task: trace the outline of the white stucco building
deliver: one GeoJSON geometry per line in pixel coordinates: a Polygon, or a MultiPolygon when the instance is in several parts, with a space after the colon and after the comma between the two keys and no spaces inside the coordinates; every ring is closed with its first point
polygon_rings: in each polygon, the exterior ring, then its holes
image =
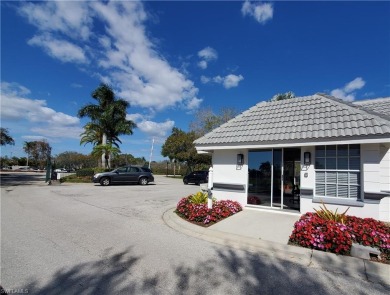
{"type": "Polygon", "coordinates": [[[231,199],[240,202],[243,206],[304,213],[313,211],[324,202],[328,208],[342,212],[349,208],[348,214],[360,217],[369,217],[390,222],[390,97],[350,103],[322,94],[285,100],[260,103],[195,141],[197,151],[211,153],[214,172],[213,181],[213,195],[218,199],[231,199]]]}

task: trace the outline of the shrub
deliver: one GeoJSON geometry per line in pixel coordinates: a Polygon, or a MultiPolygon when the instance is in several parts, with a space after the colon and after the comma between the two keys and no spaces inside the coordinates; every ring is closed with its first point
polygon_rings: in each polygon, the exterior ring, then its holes
{"type": "Polygon", "coordinates": [[[325,220],[329,220],[344,224],[345,224],[346,217],[346,213],[349,209],[349,207],[342,213],[337,213],[337,208],[335,212],[334,212],[328,209],[323,202],[321,202],[323,207],[320,206],[320,210],[318,210],[314,209],[318,216],[323,219],[325,220]]]}
{"type": "Polygon", "coordinates": [[[81,177],[85,176],[89,176],[92,177],[95,173],[93,168],[84,168],[86,169],[81,169],[76,171],[76,176],[81,177]]]}
{"type": "Polygon", "coordinates": [[[206,192],[204,193],[200,191],[201,192],[199,192],[188,197],[190,202],[194,204],[207,204],[208,198],[208,193],[206,192]]]}
{"type": "Polygon", "coordinates": [[[83,176],[79,177],[77,175],[73,174],[74,175],[68,175],[70,176],[63,177],[60,179],[60,183],[68,182],[71,183],[90,183],[91,181],[91,177],[87,176],[83,176]]]}
{"type": "Polygon", "coordinates": [[[360,218],[353,216],[348,216],[346,221],[346,225],[353,236],[354,242],[358,243],[365,246],[369,246],[378,248],[385,256],[387,260],[390,260],[390,227],[385,225],[384,223],[371,218],[360,218]]]}
{"type": "Polygon", "coordinates": [[[192,195],[188,197],[182,199],[178,203],[175,212],[181,217],[189,221],[197,223],[201,223],[205,225],[209,225],[215,223],[236,213],[243,210],[242,209],[241,205],[237,202],[229,200],[219,201],[213,202],[213,208],[208,210],[207,204],[196,204],[191,202],[192,195]]]}
{"type": "Polygon", "coordinates": [[[345,224],[331,220],[326,220],[316,213],[306,213],[295,223],[293,232],[290,237],[289,242],[300,246],[314,249],[341,254],[349,254],[353,242],[367,246],[376,247],[383,253],[387,260],[390,260],[390,227],[379,221],[369,218],[366,219],[345,215],[345,224]]]}
{"type": "Polygon", "coordinates": [[[346,226],[340,223],[335,222],[331,220],[325,220],[321,218],[315,213],[306,213],[295,223],[293,231],[289,241],[294,244],[309,248],[330,252],[342,254],[349,254],[352,244],[351,234],[348,231],[346,226]]]}

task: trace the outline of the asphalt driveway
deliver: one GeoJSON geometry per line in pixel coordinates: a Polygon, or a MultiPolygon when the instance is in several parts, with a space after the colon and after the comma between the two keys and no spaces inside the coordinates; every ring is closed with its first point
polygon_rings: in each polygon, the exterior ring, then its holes
{"type": "Polygon", "coordinates": [[[27,291],[31,294],[262,294],[386,294],[388,290],[381,285],[354,278],[304,266],[270,256],[265,253],[256,253],[229,248],[192,237],[176,231],[166,225],[162,219],[163,212],[174,207],[180,198],[198,191],[199,187],[192,185],[184,186],[181,180],[157,176],[155,185],[144,186],[132,185],[103,187],[93,184],[68,184],[47,186],[40,178],[25,183],[16,181],[2,182],[1,189],[1,284],[5,290],[27,291]]]}

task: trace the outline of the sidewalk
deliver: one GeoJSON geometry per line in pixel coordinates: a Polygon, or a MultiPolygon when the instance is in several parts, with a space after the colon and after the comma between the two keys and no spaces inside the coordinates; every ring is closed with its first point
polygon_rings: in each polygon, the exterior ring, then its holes
{"type": "Polygon", "coordinates": [[[367,260],[346,256],[287,245],[288,238],[292,231],[294,223],[299,219],[299,214],[282,214],[277,212],[253,210],[246,208],[242,211],[216,224],[206,228],[195,225],[182,219],[174,213],[174,208],[167,210],[163,215],[163,219],[166,224],[175,230],[196,238],[238,249],[254,252],[264,252],[274,257],[296,263],[307,267],[318,268],[328,271],[350,276],[376,283],[390,286],[390,265],[373,262],[367,260]]]}

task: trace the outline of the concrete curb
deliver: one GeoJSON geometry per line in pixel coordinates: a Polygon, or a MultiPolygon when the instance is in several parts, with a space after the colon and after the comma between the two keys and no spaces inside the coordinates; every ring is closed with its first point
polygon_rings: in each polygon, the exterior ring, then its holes
{"type": "Polygon", "coordinates": [[[287,245],[277,243],[233,234],[229,234],[216,230],[211,227],[204,228],[186,221],[181,218],[174,212],[175,208],[171,208],[165,212],[162,217],[164,221],[168,226],[177,231],[187,235],[214,243],[238,249],[252,252],[256,252],[260,251],[266,255],[268,255],[291,262],[306,266],[361,279],[380,284],[390,286],[390,265],[372,262],[363,259],[346,256],[336,255],[336,254],[287,245]]]}

